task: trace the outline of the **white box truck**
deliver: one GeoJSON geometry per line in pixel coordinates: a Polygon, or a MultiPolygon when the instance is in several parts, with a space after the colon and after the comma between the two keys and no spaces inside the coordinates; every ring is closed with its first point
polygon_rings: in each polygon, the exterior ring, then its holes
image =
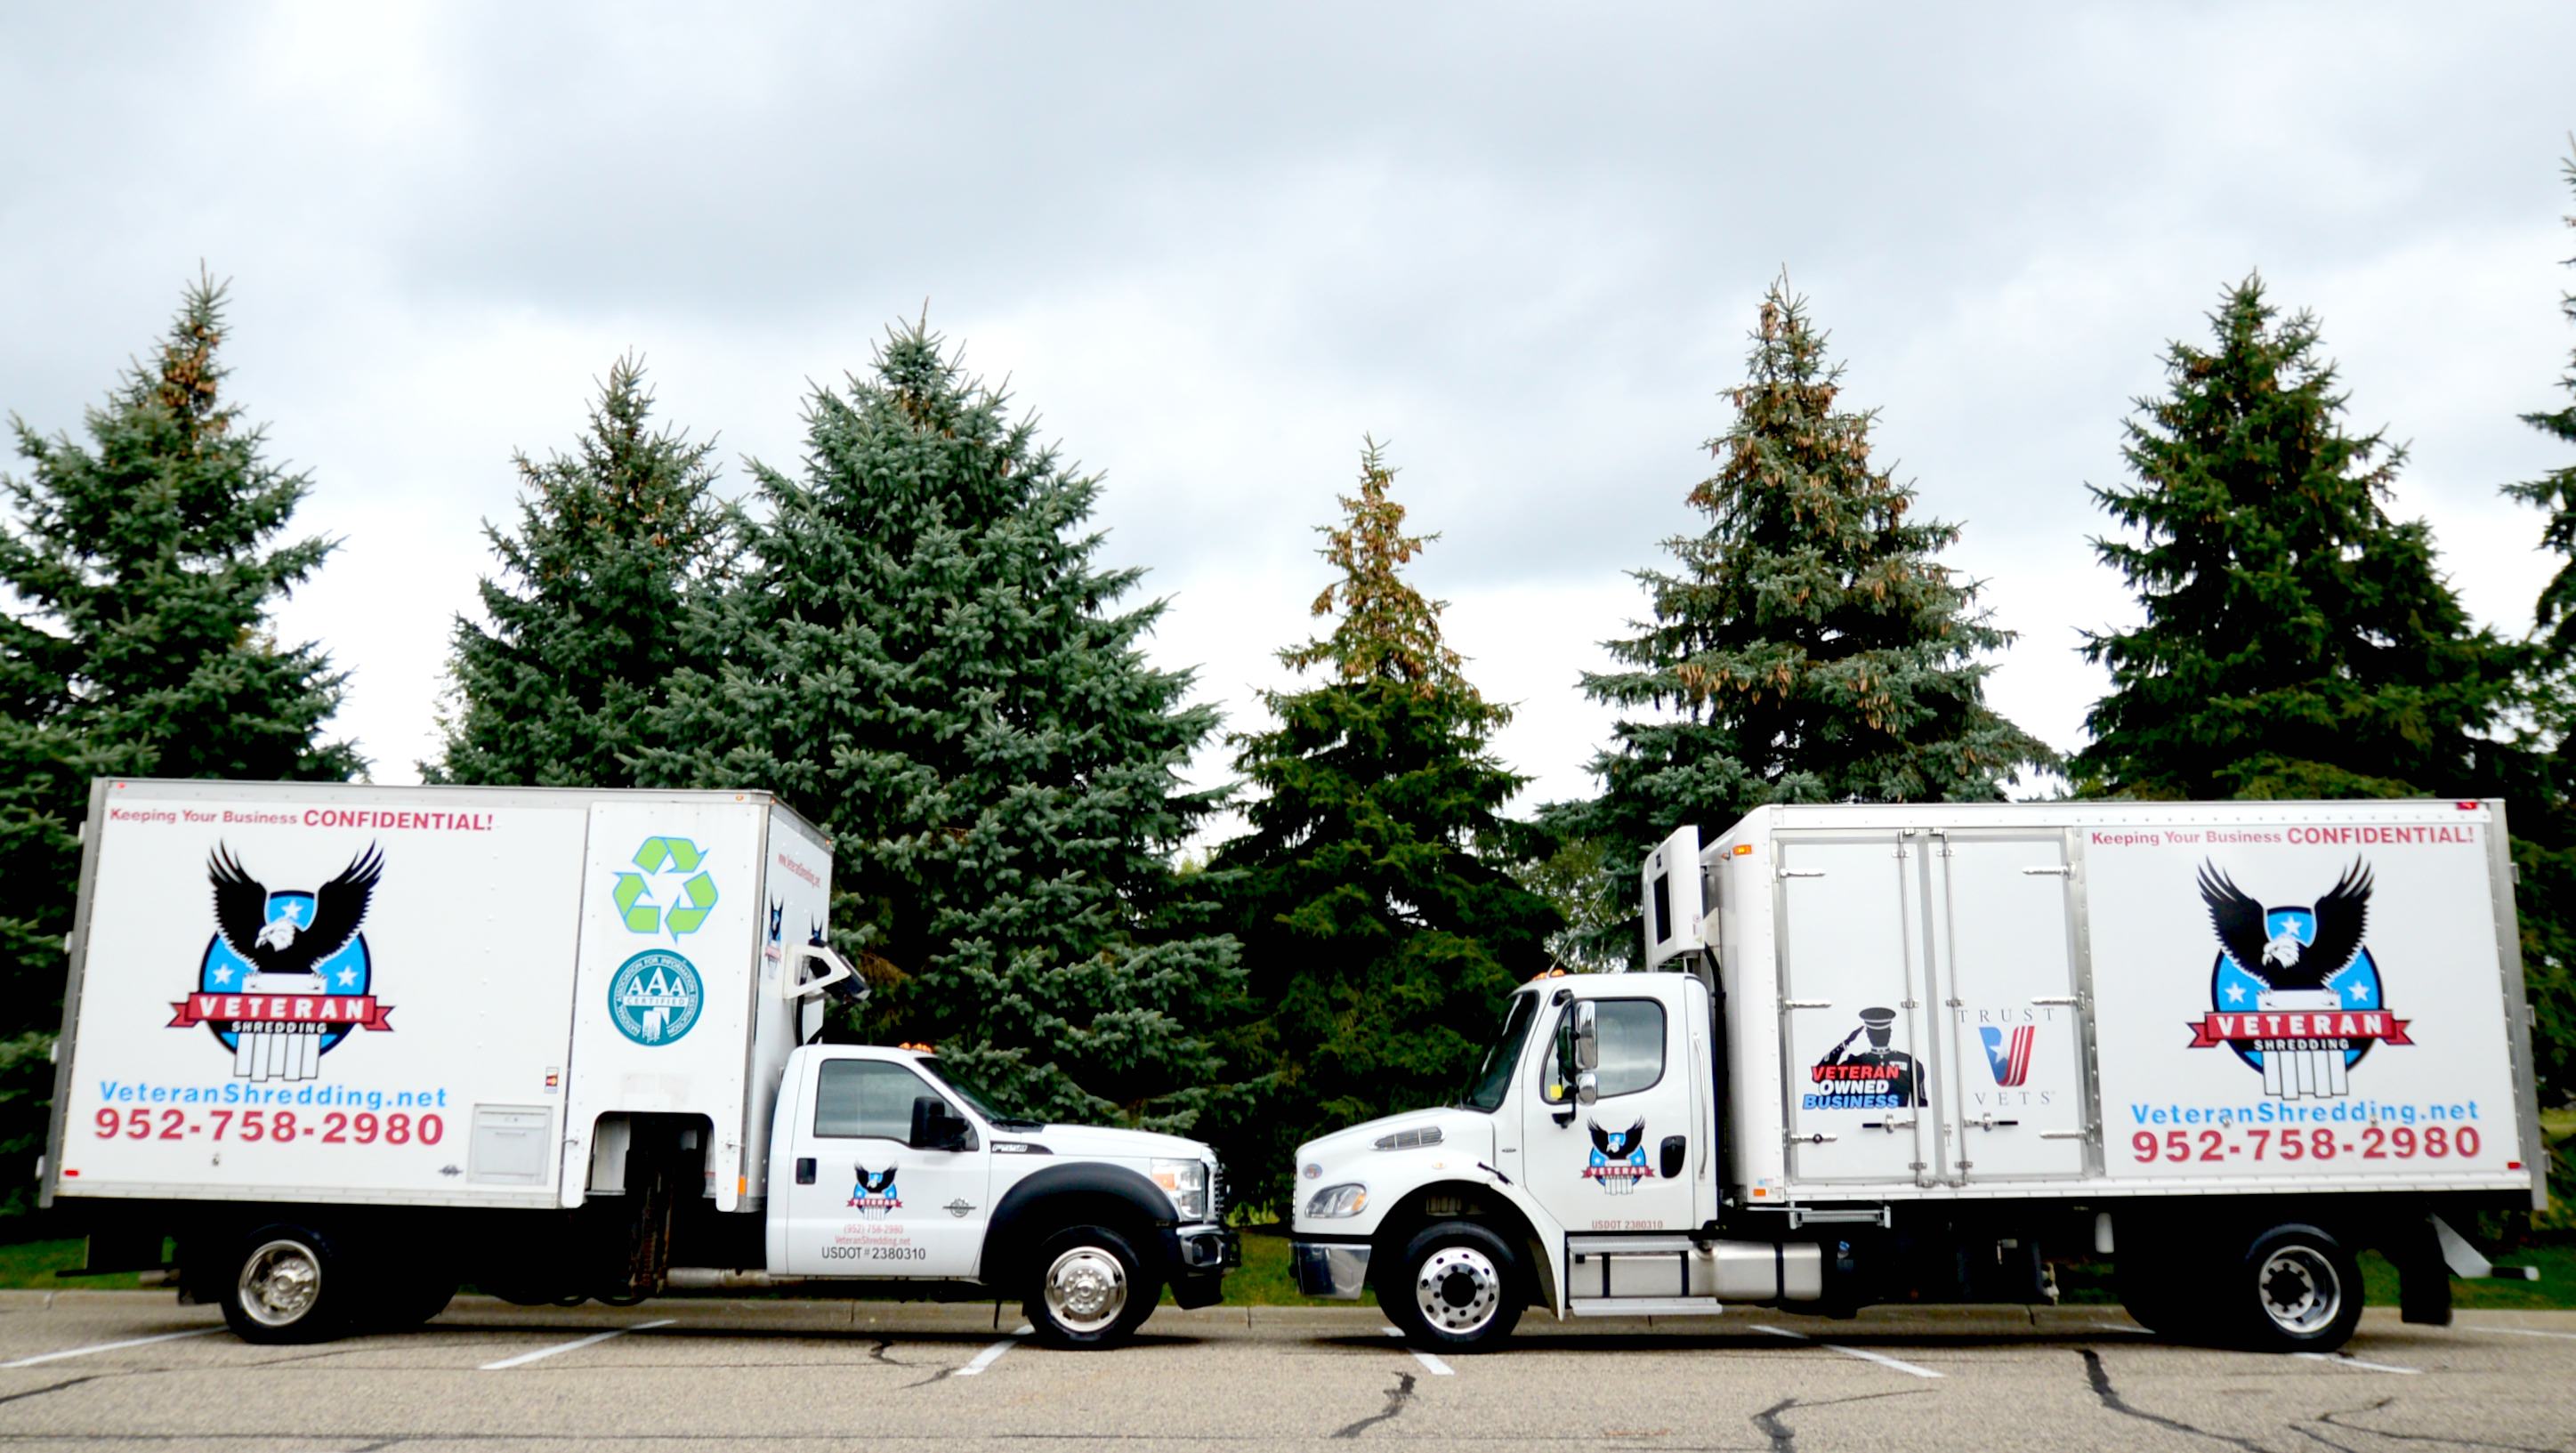
{"type": "Polygon", "coordinates": [[[823,995],[865,993],[825,941],[832,853],[821,834],[766,794],[99,780],[90,799],[42,1200],[85,1222],[91,1271],[162,1269],[250,1341],[297,1341],[426,1321],[464,1280],[524,1302],[633,1301],[677,1285],[784,1283],[1023,1298],[1037,1333],[1062,1345],[1108,1345],[1133,1331],[1168,1285],[1183,1307],[1212,1303],[1239,1251],[1223,1224],[1224,1176],[1208,1146],[1178,1137],[1017,1119],[925,1050],[819,1043],[823,995]]]}
{"type": "Polygon", "coordinates": [[[1292,1256],[1311,1294],[1356,1297],[1365,1285],[1417,1343],[1465,1350],[1497,1344],[1529,1303],[1565,1316],[1713,1313],[1734,1302],[1842,1313],[1878,1301],[2038,1300],[2053,1296],[2052,1258],[2108,1256],[2131,1313],[2157,1331],[2291,1350],[2328,1350],[2347,1339],[2362,1310],[2356,1252],[2377,1246],[2397,1263],[2409,1320],[2447,1321],[2451,1275],[2493,1271],[2455,1228],[2477,1211],[2545,1205],[2546,1186],[2502,806],[2499,802],[1780,806],[1754,812],[1703,851],[1695,828],[1678,831],[1643,864],[1647,972],[1543,977],[1523,986],[1464,1101],[1348,1129],[1302,1146],[1292,1256]]]}

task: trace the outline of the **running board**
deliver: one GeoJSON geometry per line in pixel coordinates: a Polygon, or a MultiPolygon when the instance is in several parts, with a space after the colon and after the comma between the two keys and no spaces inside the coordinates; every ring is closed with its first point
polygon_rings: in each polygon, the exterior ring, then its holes
{"type": "Polygon", "coordinates": [[[1578,1317],[1625,1316],[1713,1316],[1722,1314],[1725,1309],[1715,1298],[1574,1298],[1569,1303],[1569,1314],[1578,1317]]]}

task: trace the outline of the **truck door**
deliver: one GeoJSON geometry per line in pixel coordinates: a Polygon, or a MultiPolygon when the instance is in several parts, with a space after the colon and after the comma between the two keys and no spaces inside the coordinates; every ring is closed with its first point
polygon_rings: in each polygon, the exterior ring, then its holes
{"type": "Polygon", "coordinates": [[[1633,996],[1617,994],[1618,980],[1603,981],[1605,993],[1543,1010],[1541,1052],[1532,1057],[1522,1128],[1524,1178],[1529,1189],[1568,1232],[1688,1230],[1707,1218],[1695,1195],[1706,1156],[1699,1142],[1713,1130],[1692,1116],[1691,1069],[1677,976],[1640,976],[1633,996]],[[1577,1011],[1588,1006],[1593,1011],[1597,1052],[1595,1103],[1580,1104],[1574,1035],[1577,1011]]]}
{"type": "Polygon", "coordinates": [[[1920,964],[1920,892],[1910,873],[1919,863],[1919,849],[1896,833],[1865,837],[1779,838],[1775,842],[1790,1173],[1794,1179],[1915,1183],[1931,1157],[1929,1131],[1934,1075],[1924,1030],[1920,964]]]}
{"type": "Polygon", "coordinates": [[[790,1144],[773,1152],[787,1157],[786,1204],[770,1210],[787,1216],[786,1272],[799,1275],[965,1277],[975,1274],[983,1237],[990,1150],[971,1130],[967,1149],[918,1149],[909,1144],[915,1099],[935,1096],[962,1118],[956,1102],[904,1063],[855,1055],[822,1057],[813,1067],[810,1104],[797,1116],[790,1144]]]}
{"type": "Polygon", "coordinates": [[[1932,834],[1930,912],[1940,980],[1950,1120],[1941,1144],[1942,1176],[1954,1181],[2082,1175],[2089,1112],[2084,1097],[2082,1006],[2076,981],[2070,872],[2062,833],[1932,834]]]}

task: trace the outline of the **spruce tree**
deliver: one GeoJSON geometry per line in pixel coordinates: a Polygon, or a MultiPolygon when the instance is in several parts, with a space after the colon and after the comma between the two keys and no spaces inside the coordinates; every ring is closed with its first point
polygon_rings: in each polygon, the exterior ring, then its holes
{"type": "MultiPolygon", "coordinates": [[[[2541,546],[2564,560],[2536,601],[2527,685],[2533,721],[2525,746],[2537,762],[2540,785],[2511,806],[2524,964],[2535,1013],[2534,1041],[2541,1079],[2552,1100],[2576,1099],[2576,802],[2570,799],[2576,788],[2576,460],[2532,480],[2505,486],[2505,493],[2545,511],[2541,546]]],[[[2576,355],[2558,382],[2571,401],[2559,410],[2524,414],[2522,420],[2562,444],[2576,446],[2576,355]]],[[[2576,292],[2560,299],[2562,315],[2576,324],[2576,292]]],[[[2570,189],[2576,189],[2576,155],[2563,166],[2570,189]]]]}
{"type": "MultiPolygon", "coordinates": [[[[2506,486],[2505,493],[2546,511],[2542,546],[2565,560],[2541,593],[2535,609],[2535,624],[2549,666],[2561,673],[2576,671],[2576,459],[2531,480],[2506,486]]],[[[2569,370],[2558,382],[2571,398],[2566,405],[2554,411],[2523,414],[2523,421],[2562,444],[2576,448],[2576,354],[2571,354],[2569,370]]],[[[2576,323],[2576,291],[2561,296],[2561,311],[2571,323],[2576,323]]],[[[2576,190],[2576,155],[2563,165],[2571,190],[2576,190]]],[[[2576,214],[2565,219],[2571,228],[2576,228],[2576,214]]]]}
{"type": "Polygon", "coordinates": [[[9,519],[0,536],[0,799],[0,872],[15,890],[0,920],[0,975],[9,989],[0,1025],[0,1192],[9,1210],[24,1202],[16,1169],[40,1149],[51,1078],[45,1055],[59,1023],[66,968],[62,946],[74,912],[80,852],[76,836],[93,776],[346,780],[365,765],[351,744],[321,740],[346,680],[315,644],[284,645],[271,634],[270,611],[323,563],[333,545],[317,537],[278,543],[311,481],[268,460],[265,435],[223,397],[224,288],[203,277],[190,288],[155,358],[134,364],[103,405],[86,411],[86,446],[65,434],[45,437],[13,414],[10,427],[26,473],[0,477],[9,519]]]}
{"type": "Polygon", "coordinates": [[[918,325],[894,329],[867,374],[811,396],[803,477],[752,464],[761,503],[743,583],[698,613],[721,659],[675,672],[662,735],[639,756],[648,784],[773,786],[836,839],[835,940],[878,988],[873,1033],[938,1043],[949,1063],[1037,1115],[1184,1129],[1231,1088],[1207,1038],[1241,980],[1234,941],[1208,930],[1200,880],[1177,875],[1172,856],[1214,802],[1180,784],[1178,771],[1218,724],[1213,708],[1187,703],[1191,674],[1151,668],[1140,649],[1163,604],[1116,610],[1143,572],[1096,565],[1102,536],[1084,531],[1100,482],[1066,465],[1006,396],[966,376],[935,335],[918,325]]]}
{"type": "Polygon", "coordinates": [[[574,454],[513,461],[523,485],[518,529],[508,534],[487,522],[485,531],[504,573],[479,585],[486,625],[460,615],[455,623],[451,667],[455,706],[440,762],[422,766],[430,781],[518,785],[616,787],[635,785],[633,766],[647,723],[663,704],[666,679],[692,655],[684,636],[695,599],[718,586],[734,565],[733,524],[713,492],[713,446],[652,425],[653,401],[639,361],[629,354],[612,365],[574,454]]]}
{"type": "Polygon", "coordinates": [[[1706,444],[1719,466],[1688,495],[1707,528],[1666,542],[1679,568],[1638,570],[1653,617],[1606,649],[1628,669],[1583,676],[1584,693],[1622,713],[1591,769],[1604,789],[1595,800],[1552,806],[1543,819],[1565,838],[1598,842],[1604,855],[1600,952],[1634,959],[1640,953],[1635,871],[1651,845],[1686,823],[1713,835],[1759,805],[1802,802],[1918,802],[1996,800],[2020,769],[2054,763],[2054,753],[1985,704],[1986,656],[2013,640],[1978,602],[1979,588],[1937,562],[1961,535],[1958,525],[1916,514],[1914,490],[1870,457],[1876,411],[1848,407],[1823,333],[1781,277],[1760,304],[1744,381],[1724,394],[1736,412],[1730,428],[1706,444]]]}
{"type": "Polygon", "coordinates": [[[2474,627],[2437,567],[2428,526],[2391,520],[2383,507],[2405,453],[2378,432],[2354,436],[2341,423],[2345,402],[2311,314],[2279,319],[2256,276],[2229,289],[2211,317],[2213,347],[2173,343],[2167,355],[2168,394],[2138,400],[2123,453],[2135,482],[2091,493],[2133,539],[2096,538],[2094,548],[2136,591],[2145,620],[2133,629],[2086,633],[2083,656],[2110,669],[2112,686],[2087,715],[2093,740],[2071,763],[2078,789],[2089,794],[2158,798],[2327,798],[2473,794],[2500,771],[2492,733],[2511,694],[2515,655],[2489,631],[2474,627]]]}
{"type": "Polygon", "coordinates": [[[1480,696],[1438,630],[1439,603],[1425,600],[1402,575],[1428,539],[1403,533],[1404,508],[1389,497],[1392,474],[1373,440],[1364,447],[1358,494],[1341,499],[1347,515],[1320,552],[1340,573],[1312,604],[1313,615],[1337,617],[1330,633],[1278,652],[1287,667],[1324,676],[1311,688],[1263,693],[1273,728],[1232,737],[1237,771],[1257,795],[1243,808],[1251,830],[1219,848],[1212,867],[1226,880],[1229,918],[1244,943],[1251,998],[1262,1017],[1246,1036],[1275,1079],[1257,1122],[1236,1126],[1225,1138],[1238,1183],[1266,1199],[1289,1188],[1290,1158],[1299,1141],[1357,1120],[1450,1100],[1467,1080],[1512,988],[1547,963],[1545,940],[1560,921],[1544,899],[1518,886],[1504,869],[1525,834],[1499,812],[1526,781],[1494,760],[1489,743],[1510,712],[1480,696]]]}

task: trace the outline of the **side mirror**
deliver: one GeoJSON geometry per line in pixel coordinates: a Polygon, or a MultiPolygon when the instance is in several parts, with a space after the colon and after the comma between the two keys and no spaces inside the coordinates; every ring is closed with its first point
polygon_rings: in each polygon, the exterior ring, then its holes
{"type": "Polygon", "coordinates": [[[1589,1000],[1577,1002],[1574,1008],[1574,1049],[1576,1070],[1588,1072],[1597,1069],[1598,1051],[1596,1004],[1589,1000]]]}
{"type": "Polygon", "coordinates": [[[1588,1106],[1594,1104],[1598,1097],[1598,1076],[1594,1071],[1585,1070],[1578,1073],[1576,1087],[1578,1103],[1588,1106]]]}
{"type": "Polygon", "coordinates": [[[910,1148],[947,1151],[969,1149],[969,1128],[964,1120],[953,1112],[941,1097],[924,1094],[913,1101],[908,1143],[910,1148]]]}

